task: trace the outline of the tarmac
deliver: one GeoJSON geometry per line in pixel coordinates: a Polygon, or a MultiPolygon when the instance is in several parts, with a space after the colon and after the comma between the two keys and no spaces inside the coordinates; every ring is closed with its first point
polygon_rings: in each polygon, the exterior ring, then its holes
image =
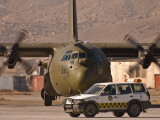
{"type": "MultiPolygon", "coordinates": [[[[160,105],[153,105],[152,108],[148,109],[147,112],[148,113],[141,113],[139,117],[137,118],[130,118],[127,113],[121,118],[117,118],[113,116],[112,112],[105,113],[101,113],[97,114],[94,118],[85,118],[83,114],[81,114],[78,118],[74,118],[70,117],[67,113],[65,113],[61,104],[61,103],[64,98],[62,96],[62,98],[58,100],[53,102],[53,106],[47,107],[43,106],[43,102],[40,97],[39,93],[31,93],[31,95],[0,95],[5,99],[0,101],[0,120],[76,120],[82,120],[89,119],[96,120],[100,119],[109,120],[134,120],[132,119],[141,120],[160,120],[160,105]]],[[[155,100],[159,99],[160,101],[159,96],[154,96],[150,98],[155,100]]]]}

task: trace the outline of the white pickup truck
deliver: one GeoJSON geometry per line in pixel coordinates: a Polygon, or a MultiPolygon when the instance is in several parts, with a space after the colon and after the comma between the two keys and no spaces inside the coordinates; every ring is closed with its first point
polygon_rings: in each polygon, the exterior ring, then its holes
{"type": "Polygon", "coordinates": [[[142,83],[131,83],[126,82],[124,83],[99,83],[95,84],[91,87],[83,94],[78,95],[76,96],[68,97],[68,98],[64,100],[63,106],[66,113],[68,113],[72,117],[77,117],[82,113],[87,117],[93,117],[100,112],[106,112],[113,111],[114,116],[118,117],[122,117],[126,112],[131,117],[138,117],[142,111],[145,112],[151,105],[150,98],[150,94],[142,83]]]}

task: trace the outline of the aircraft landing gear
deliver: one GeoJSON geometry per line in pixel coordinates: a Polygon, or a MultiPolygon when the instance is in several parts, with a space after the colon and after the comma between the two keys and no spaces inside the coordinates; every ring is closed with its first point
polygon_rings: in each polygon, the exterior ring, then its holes
{"type": "Polygon", "coordinates": [[[44,101],[44,87],[41,91],[41,97],[44,101]]]}
{"type": "Polygon", "coordinates": [[[47,106],[52,106],[52,96],[48,96],[45,92],[44,95],[44,105],[47,106]]]}
{"type": "Polygon", "coordinates": [[[44,101],[44,105],[47,106],[52,106],[52,100],[55,100],[55,96],[50,96],[45,93],[44,88],[41,90],[41,96],[44,101]]]}

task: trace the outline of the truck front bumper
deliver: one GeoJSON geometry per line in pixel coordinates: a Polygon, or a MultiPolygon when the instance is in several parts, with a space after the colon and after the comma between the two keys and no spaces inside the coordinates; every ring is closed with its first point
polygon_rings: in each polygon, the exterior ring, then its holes
{"type": "Polygon", "coordinates": [[[64,111],[67,113],[83,113],[85,104],[63,104],[64,111]]]}
{"type": "Polygon", "coordinates": [[[147,109],[151,107],[151,102],[149,101],[143,101],[145,102],[141,102],[141,105],[143,110],[147,109]]]}

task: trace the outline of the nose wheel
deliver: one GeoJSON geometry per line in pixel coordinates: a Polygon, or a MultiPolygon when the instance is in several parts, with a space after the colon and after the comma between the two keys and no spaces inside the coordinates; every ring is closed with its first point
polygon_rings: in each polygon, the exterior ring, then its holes
{"type": "Polygon", "coordinates": [[[52,100],[55,100],[55,96],[50,96],[44,91],[44,87],[41,91],[41,97],[44,101],[44,105],[47,106],[52,106],[52,100]]]}
{"type": "Polygon", "coordinates": [[[44,101],[44,87],[41,91],[41,97],[44,101]]]}

